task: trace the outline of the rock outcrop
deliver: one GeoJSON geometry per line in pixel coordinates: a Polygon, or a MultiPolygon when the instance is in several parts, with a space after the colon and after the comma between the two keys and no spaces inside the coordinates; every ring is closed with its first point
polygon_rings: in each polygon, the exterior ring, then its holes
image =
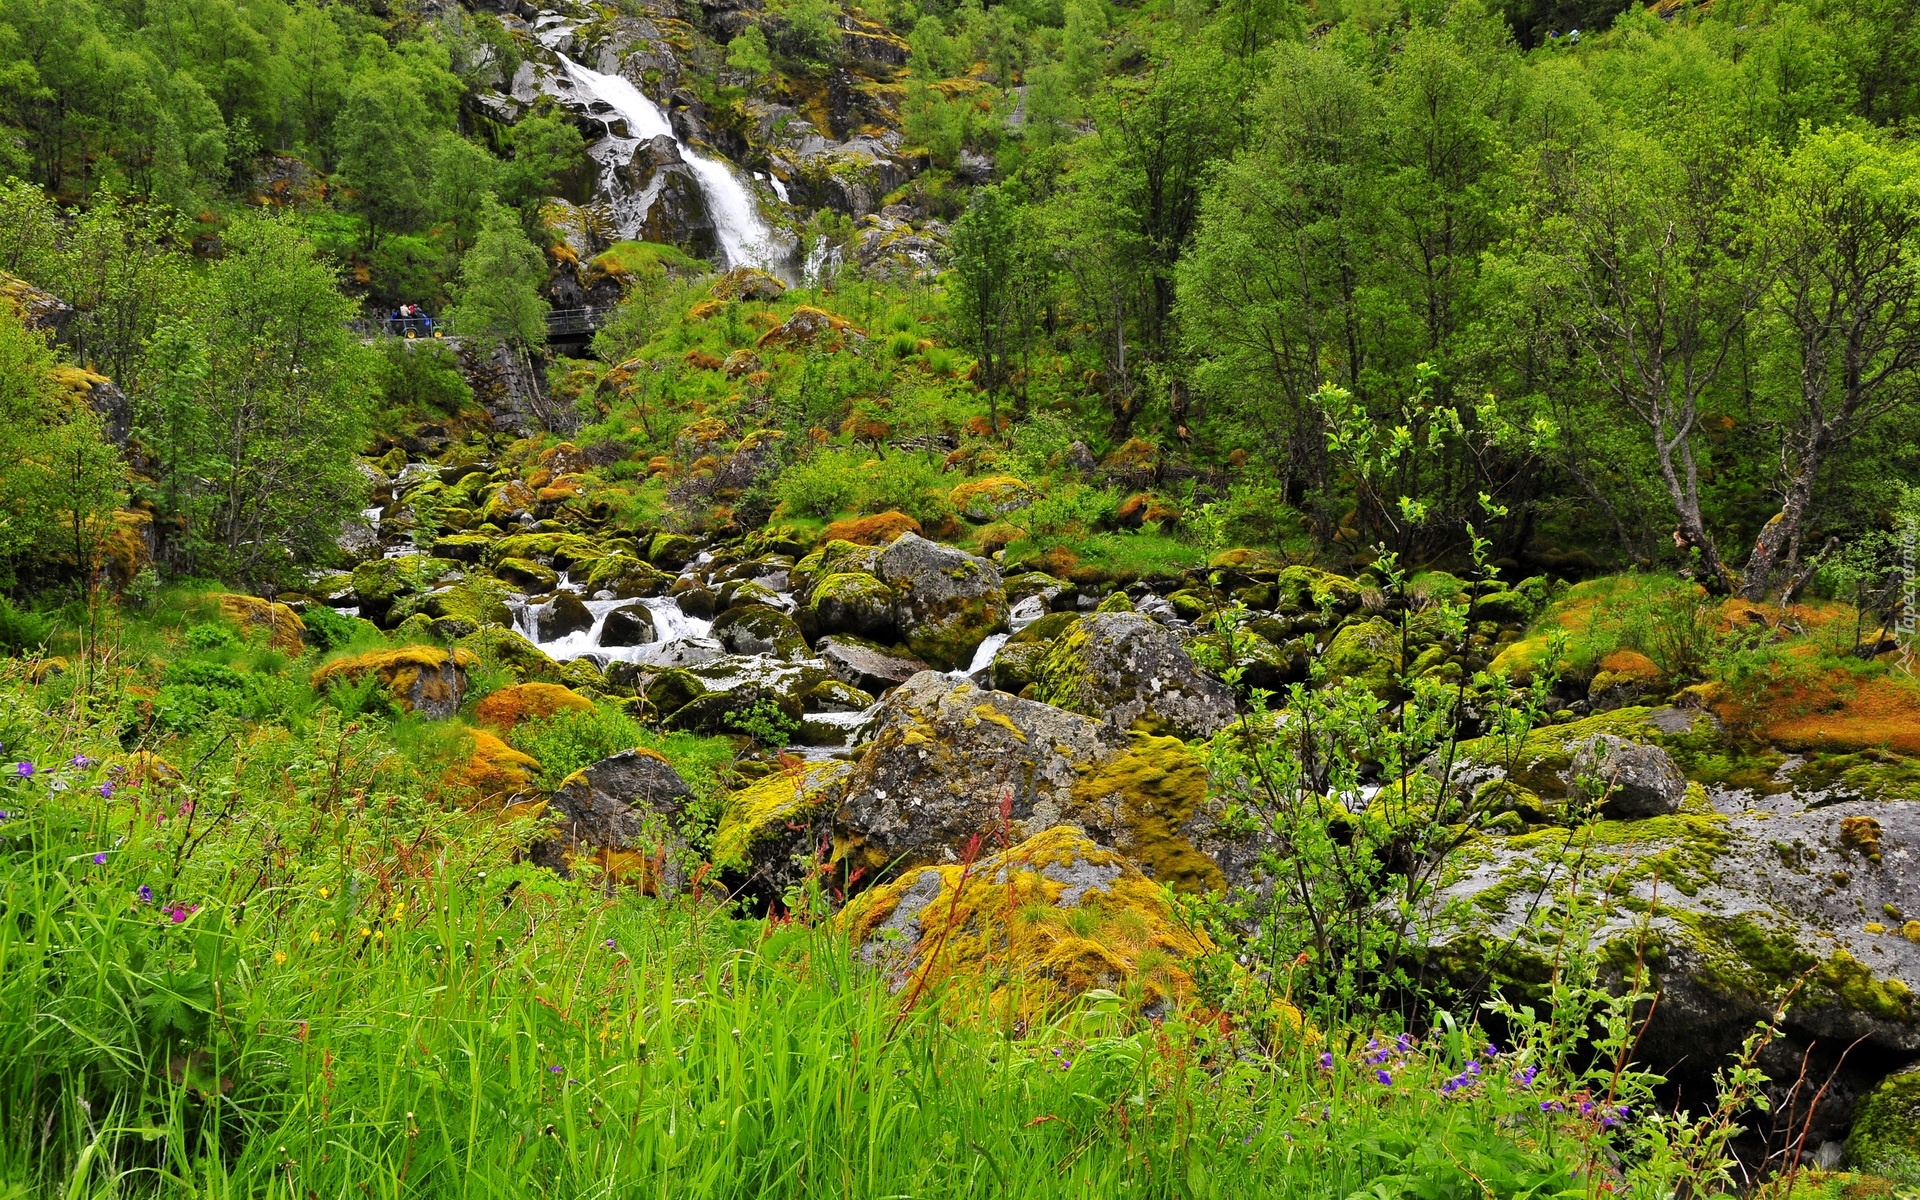
{"type": "Polygon", "coordinates": [[[1117,732],[1139,727],[1187,738],[1207,738],[1228,723],[1236,711],[1235,699],[1223,683],[1200,672],[1176,636],[1147,617],[1131,612],[1108,612],[1082,617],[1056,640],[1034,674],[1039,700],[1098,719],[1117,732]]]}

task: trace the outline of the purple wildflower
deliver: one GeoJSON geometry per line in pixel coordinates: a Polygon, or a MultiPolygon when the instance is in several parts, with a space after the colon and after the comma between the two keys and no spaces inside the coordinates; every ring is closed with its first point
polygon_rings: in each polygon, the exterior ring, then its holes
{"type": "Polygon", "coordinates": [[[1396,1040],[1396,1047],[1399,1052],[1403,1054],[1411,1052],[1413,1048],[1413,1040],[1410,1034],[1404,1032],[1399,1034],[1396,1040]]]}
{"type": "Polygon", "coordinates": [[[1321,1070],[1326,1071],[1331,1071],[1333,1064],[1333,1054],[1329,1051],[1325,1051],[1320,1055],[1319,1065],[1321,1070]]]}
{"type": "Polygon", "coordinates": [[[1375,1072],[1375,1077],[1380,1084],[1385,1085],[1391,1085],[1392,1078],[1389,1072],[1384,1069],[1380,1069],[1375,1072]]]}
{"type": "Polygon", "coordinates": [[[114,793],[114,786],[112,782],[108,781],[100,784],[97,790],[100,796],[104,799],[110,799],[114,793]]]}
{"type": "Polygon", "coordinates": [[[17,763],[15,771],[17,777],[24,779],[31,778],[35,773],[36,767],[29,761],[22,761],[17,763]]]}
{"type": "Polygon", "coordinates": [[[1564,1111],[1564,1106],[1557,1101],[1547,1100],[1542,1100],[1538,1106],[1541,1112],[1555,1112],[1564,1111]]]}
{"type": "Polygon", "coordinates": [[[151,903],[153,900],[153,893],[150,885],[142,884],[137,888],[137,896],[142,903],[151,903]]]}
{"type": "Polygon", "coordinates": [[[550,1073],[558,1074],[563,1072],[564,1069],[562,1065],[558,1064],[554,1064],[547,1068],[550,1073]]]}
{"type": "Polygon", "coordinates": [[[615,939],[610,937],[604,941],[605,948],[609,950],[614,950],[616,947],[616,943],[615,939]]]}
{"type": "Polygon", "coordinates": [[[173,923],[177,924],[182,923],[186,920],[189,914],[185,908],[180,906],[176,906],[168,911],[168,915],[173,923]]]}
{"type": "Polygon", "coordinates": [[[1498,1057],[1500,1053],[1499,1047],[1494,1043],[1489,1043],[1485,1048],[1482,1056],[1490,1061],[1498,1057]]]}
{"type": "Polygon", "coordinates": [[[1592,1114],[1595,1106],[1591,1101],[1585,1101],[1580,1106],[1579,1111],[1582,1116],[1587,1116],[1592,1114]]]}
{"type": "Polygon", "coordinates": [[[1517,1078],[1518,1084],[1522,1089],[1531,1087],[1538,1072],[1538,1065],[1530,1064],[1519,1072],[1517,1078]]]}
{"type": "Polygon", "coordinates": [[[101,851],[92,856],[92,862],[96,865],[105,865],[108,859],[107,852],[101,851]]]}
{"type": "Polygon", "coordinates": [[[1464,1076],[1479,1076],[1481,1069],[1479,1062],[1475,1061],[1470,1061],[1466,1066],[1463,1072],[1464,1076]]]}
{"type": "Polygon", "coordinates": [[[84,770],[94,765],[94,760],[83,754],[76,754],[73,758],[69,760],[69,766],[75,769],[84,770]]]}

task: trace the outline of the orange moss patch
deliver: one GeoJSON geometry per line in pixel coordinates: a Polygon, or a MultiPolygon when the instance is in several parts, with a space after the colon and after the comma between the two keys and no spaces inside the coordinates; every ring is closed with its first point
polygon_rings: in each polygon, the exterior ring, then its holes
{"type": "Polygon", "coordinates": [[[528,719],[548,719],[563,711],[592,711],[592,702],[568,688],[557,684],[533,682],[510,686],[491,693],[479,702],[475,710],[475,719],[490,728],[503,732],[511,731],[520,721],[528,719]]]}
{"type": "Polygon", "coordinates": [[[1078,830],[1062,826],[1042,832],[967,869],[959,865],[926,867],[863,894],[841,913],[838,924],[890,972],[896,991],[938,994],[953,1011],[977,1011],[982,993],[994,1015],[1029,1018],[1055,1009],[1090,989],[1108,987],[1139,1005],[1186,1002],[1194,992],[1187,962],[1212,948],[1204,936],[1173,917],[1158,886],[1116,852],[1099,847],[1078,830]],[[902,902],[919,905],[902,915],[902,902]]]}
{"type": "Polygon", "coordinates": [[[897,511],[888,512],[834,522],[822,532],[821,542],[841,540],[867,546],[887,544],[907,533],[921,534],[922,526],[915,519],[897,511]]]}
{"type": "Polygon", "coordinates": [[[1665,674],[1652,659],[1638,651],[1618,650],[1602,658],[1599,664],[1601,670],[1612,674],[1618,678],[1644,682],[1656,682],[1665,674]]]}
{"type": "Polygon", "coordinates": [[[718,370],[723,368],[725,361],[696,347],[687,351],[684,360],[688,366],[703,370],[718,370]]]}
{"type": "Polygon", "coordinates": [[[1789,708],[1790,712],[1762,726],[1765,738],[1787,750],[1850,752],[1880,748],[1907,755],[1920,755],[1920,684],[1887,676],[1856,682],[1845,671],[1832,671],[1818,684],[1775,701],[1771,709],[1789,708]]]}
{"type": "Polygon", "coordinates": [[[725,302],[713,299],[707,299],[695,303],[689,310],[688,316],[692,320],[703,321],[709,319],[725,307],[725,302]]]}
{"type": "Polygon", "coordinates": [[[214,597],[223,616],[249,633],[259,630],[266,631],[271,648],[292,655],[298,655],[304,648],[305,625],[300,616],[285,604],[270,602],[259,597],[237,594],[220,594],[214,597]]]}
{"type": "Polygon", "coordinates": [[[153,563],[152,552],[152,513],[142,510],[118,510],[113,515],[113,528],[107,532],[103,545],[105,564],[116,585],[124,588],[153,563]]]}
{"type": "Polygon", "coordinates": [[[530,789],[540,765],[537,760],[509,746],[492,732],[476,729],[472,734],[472,751],[467,759],[447,773],[444,783],[452,791],[468,795],[476,801],[501,801],[530,789]]]}

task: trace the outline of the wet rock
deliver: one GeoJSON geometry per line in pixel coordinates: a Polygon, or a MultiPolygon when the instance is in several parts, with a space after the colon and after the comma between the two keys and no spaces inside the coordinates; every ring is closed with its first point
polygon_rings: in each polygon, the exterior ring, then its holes
{"type": "Polygon", "coordinates": [[[648,559],[655,566],[664,570],[677,571],[685,567],[695,555],[695,546],[691,538],[680,534],[662,532],[655,535],[648,549],[648,559]]]}
{"type": "Polygon", "coordinates": [[[750,604],[726,610],[712,625],[713,636],[734,655],[768,655],[785,660],[807,656],[807,645],[796,623],[785,614],[764,605],[750,604]]]}
{"type": "Polygon", "coordinates": [[[825,576],[813,587],[809,601],[802,611],[803,628],[815,637],[834,634],[849,634],[870,640],[891,641],[896,633],[894,609],[897,598],[893,590],[873,575],[861,572],[842,572],[825,576]]]}
{"type": "Polygon", "coordinates": [[[650,643],[658,638],[652,612],[640,603],[623,605],[608,612],[602,627],[599,644],[611,648],[630,647],[650,643]]]}
{"type": "Polygon", "coordinates": [[[1137,726],[1186,738],[1206,738],[1231,721],[1236,711],[1232,694],[1224,684],[1200,672],[1176,636],[1143,615],[1127,612],[1099,612],[1080,618],[1056,640],[1037,671],[1036,690],[1041,700],[1099,719],[1118,732],[1137,726]]]}
{"type": "Polygon", "coordinates": [[[599,761],[567,777],[549,803],[555,837],[536,846],[535,860],[565,871],[582,857],[597,862],[611,879],[639,885],[642,890],[659,895],[674,895],[682,889],[691,857],[678,826],[693,790],[663,757],[646,749],[631,749],[599,761]]]}
{"type": "Polygon", "coordinates": [[[569,592],[559,592],[533,609],[533,620],[538,642],[544,643],[556,641],[576,633],[584,632],[592,628],[594,620],[590,611],[579,597],[569,592]]]}
{"type": "Polygon", "coordinates": [[[878,557],[875,574],[896,592],[895,621],[911,651],[933,666],[946,669],[965,667],[985,637],[1006,627],[1009,607],[998,569],[990,561],[908,533],[891,543],[878,557]]]}
{"type": "Polygon", "coordinates": [[[820,639],[815,651],[827,669],[836,679],[867,692],[877,695],[900,685],[929,668],[925,662],[858,639],[842,635],[820,639]]]}
{"type": "Polygon", "coordinates": [[[674,584],[673,576],[634,556],[623,554],[610,554],[594,560],[585,583],[589,592],[610,591],[619,599],[648,598],[666,594],[674,584]]]}
{"type": "Polygon", "coordinates": [[[519,590],[531,593],[552,590],[558,583],[558,573],[551,568],[530,559],[508,557],[501,560],[494,566],[493,573],[500,579],[519,590]]]}
{"type": "Polygon", "coordinates": [[[804,709],[809,713],[855,713],[864,711],[874,703],[874,696],[837,679],[830,679],[817,684],[802,697],[804,709]]]}

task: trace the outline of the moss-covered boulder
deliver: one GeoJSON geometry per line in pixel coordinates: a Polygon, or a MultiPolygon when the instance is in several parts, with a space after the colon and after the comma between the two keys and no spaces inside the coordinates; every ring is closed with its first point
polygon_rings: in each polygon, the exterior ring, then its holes
{"type": "Polygon", "coordinates": [[[404,597],[394,603],[388,618],[396,623],[416,615],[423,615],[433,621],[447,620],[464,621],[474,629],[492,625],[512,625],[512,615],[505,602],[506,588],[498,581],[481,576],[469,576],[461,581],[404,597]]]}
{"type": "Polygon", "coordinates": [[[1207,738],[1230,721],[1236,710],[1232,694],[1223,683],[1202,673],[1174,634],[1141,614],[1124,612],[1096,613],[1076,619],[1072,627],[1054,641],[1036,674],[1037,699],[1097,719],[1120,734],[1137,727],[1187,738],[1207,738]]]}
{"type": "Polygon", "coordinates": [[[1138,1011],[1152,1016],[1170,1011],[1194,994],[1191,961],[1212,949],[1202,933],[1171,911],[1158,885],[1120,854],[1069,826],[1041,831],[969,868],[958,864],[922,867],[861,895],[837,918],[867,962],[885,972],[894,991],[923,987],[959,1012],[991,1011],[1038,1019],[1096,987],[1120,994],[1138,1011]]]}
{"type": "Polygon", "coordinates": [[[531,791],[540,765],[536,759],[510,747],[495,734],[486,730],[473,730],[471,734],[471,749],[467,756],[449,770],[443,780],[443,786],[472,802],[506,802],[531,791]]]}
{"type": "Polygon", "coordinates": [[[1793,759],[1768,772],[1740,767],[1745,750],[1714,729],[1710,716],[1638,708],[1540,731],[1505,756],[1494,738],[1470,747],[1476,761],[1506,763],[1500,784],[1524,802],[1531,782],[1565,792],[1573,760],[1601,727],[1664,740],[1675,764],[1692,776],[1678,813],[1471,838],[1443,862],[1439,890],[1424,909],[1416,939],[1426,950],[1429,968],[1494,981],[1523,993],[1541,986],[1553,967],[1554,937],[1541,917],[1565,904],[1575,879],[1598,925],[1590,938],[1608,980],[1617,985],[1640,964],[1660,999],[1639,1049],[1642,1057],[1692,1091],[1792,992],[1781,1034],[1762,1060],[1775,1100],[1784,1104],[1809,1046],[1860,1043],[1845,1059],[1813,1118],[1811,1138],[1830,1141],[1842,1136],[1847,1106],[1892,1062],[1920,1057],[1920,949],[1904,923],[1920,910],[1920,882],[1898,864],[1920,859],[1920,803],[1864,799],[1796,783],[1793,759]]]}
{"type": "MultiPolygon", "coordinates": [[[[576,533],[555,531],[508,535],[495,540],[489,555],[496,562],[509,558],[533,560],[566,572],[584,565],[589,567],[609,552],[609,543],[576,533]]],[[[622,543],[630,549],[631,543],[622,543]]]]}
{"type": "Polygon", "coordinates": [[[394,705],[402,711],[437,718],[450,716],[459,709],[467,687],[467,669],[477,661],[474,655],[466,650],[449,650],[434,646],[417,645],[336,659],[320,667],[311,678],[312,687],[323,692],[346,683],[359,683],[371,676],[376,677],[394,705]]]}
{"type": "Polygon", "coordinates": [[[585,586],[590,595],[608,590],[618,599],[648,598],[665,594],[673,585],[674,577],[636,556],[627,554],[609,554],[594,561],[588,570],[585,586]]]}
{"type": "Polygon", "coordinates": [[[999,572],[992,562],[909,533],[892,542],[878,557],[874,573],[895,592],[894,621],[910,651],[941,670],[966,667],[983,640],[1006,627],[1009,608],[999,572]]]}
{"type": "Polygon", "coordinates": [[[1859,1169],[1910,1178],[1920,1173],[1920,1065],[1888,1076],[1858,1106],[1847,1146],[1848,1159],[1859,1169]]]}
{"type": "Polygon", "coordinates": [[[1274,577],[1275,595],[1274,606],[1276,611],[1291,614],[1323,611],[1350,613],[1359,607],[1362,599],[1359,585],[1344,577],[1312,567],[1296,565],[1284,568],[1274,577]]]}
{"type": "Polygon", "coordinates": [[[856,713],[873,706],[874,698],[871,694],[837,679],[827,679],[816,684],[805,692],[801,699],[806,713],[856,713]]]}
{"type": "Polygon", "coordinates": [[[619,752],[570,775],[553,794],[548,810],[552,820],[551,837],[535,846],[534,860],[566,873],[577,869],[582,859],[593,862],[611,880],[635,886],[652,895],[677,895],[695,864],[681,827],[693,790],[664,757],[651,750],[641,748],[619,752]]]}
{"type": "Polygon", "coordinates": [[[776,901],[808,874],[810,860],[825,860],[831,854],[831,823],[853,765],[831,760],[801,764],[791,771],[776,772],[728,796],[712,841],[711,860],[724,879],[744,894],[776,901]]]}
{"type": "Polygon", "coordinates": [[[1205,766],[1178,738],[1123,734],[1096,720],[929,672],[896,689],[876,712],[870,740],[855,763],[835,825],[842,856],[868,872],[893,865],[954,861],[978,832],[999,826],[1004,811],[1011,837],[1025,837],[1066,822],[1124,853],[1152,877],[1177,888],[1197,890],[1228,879],[1218,864],[1223,858],[1235,867],[1252,856],[1234,851],[1240,840],[1221,826],[1219,810],[1207,795],[1205,766]]]}
{"type": "Polygon", "coordinates": [[[515,630],[499,627],[488,627],[464,636],[457,643],[460,648],[508,669],[520,680],[559,683],[568,683],[567,674],[560,664],[515,630]]]}
{"type": "Polygon", "coordinates": [[[535,682],[508,686],[491,693],[479,701],[474,710],[474,719],[498,732],[508,732],[527,719],[547,719],[563,712],[589,712],[594,708],[591,701],[568,688],[557,684],[535,682]]]}
{"type": "Polygon", "coordinates": [[[836,634],[848,634],[872,640],[891,641],[896,634],[894,608],[897,598],[893,590],[873,575],[862,572],[840,572],[823,577],[813,586],[810,598],[801,615],[801,626],[814,637],[836,634]]]}
{"type": "Polygon", "coordinates": [[[1050,652],[1054,641],[1076,625],[1078,618],[1072,613],[1051,613],[1034,621],[1011,636],[1001,647],[990,664],[991,680],[995,689],[1018,695],[1038,680],[1041,666],[1050,652]]]}
{"type": "Polygon", "coordinates": [[[786,614],[764,605],[751,604],[727,610],[714,621],[711,633],[730,653],[744,655],[765,655],[790,660],[807,656],[808,648],[797,624],[786,614]]]}
{"type": "Polygon", "coordinates": [[[708,689],[703,681],[686,669],[674,668],[658,673],[645,686],[644,697],[648,714],[657,719],[665,719],[696,699],[706,694],[708,689]]]}
{"type": "Polygon", "coordinates": [[[648,548],[647,557],[651,565],[666,571],[677,572],[691,562],[697,550],[692,539],[684,535],[662,531],[654,536],[648,548]]]}
{"type": "Polygon", "coordinates": [[[306,628],[302,618],[286,604],[271,602],[259,597],[239,594],[218,594],[213,597],[224,617],[241,628],[243,634],[260,634],[273,649],[296,656],[304,649],[306,628]]]}
{"type": "Polygon", "coordinates": [[[987,524],[1010,513],[1031,506],[1037,497],[1032,487],[1014,476],[997,475],[968,480],[956,486],[949,494],[949,502],[964,519],[975,524],[987,524]]]}
{"type": "Polygon", "coordinates": [[[858,544],[844,540],[827,540],[799,560],[790,572],[790,582],[797,599],[804,605],[809,602],[815,585],[825,578],[842,573],[873,574],[881,548],[858,544]]]}
{"type": "Polygon", "coordinates": [[[352,573],[354,597],[360,608],[362,617],[386,626],[390,612],[396,601],[405,596],[430,590],[439,584],[458,581],[465,573],[459,563],[446,559],[415,555],[395,558],[382,558],[360,564],[352,573]]]}
{"type": "Polygon", "coordinates": [[[1359,686],[1383,699],[1391,698],[1398,689],[1397,677],[1401,664],[1401,634],[1391,623],[1381,617],[1368,617],[1343,624],[1327,646],[1321,658],[1327,680],[1359,686]]]}

